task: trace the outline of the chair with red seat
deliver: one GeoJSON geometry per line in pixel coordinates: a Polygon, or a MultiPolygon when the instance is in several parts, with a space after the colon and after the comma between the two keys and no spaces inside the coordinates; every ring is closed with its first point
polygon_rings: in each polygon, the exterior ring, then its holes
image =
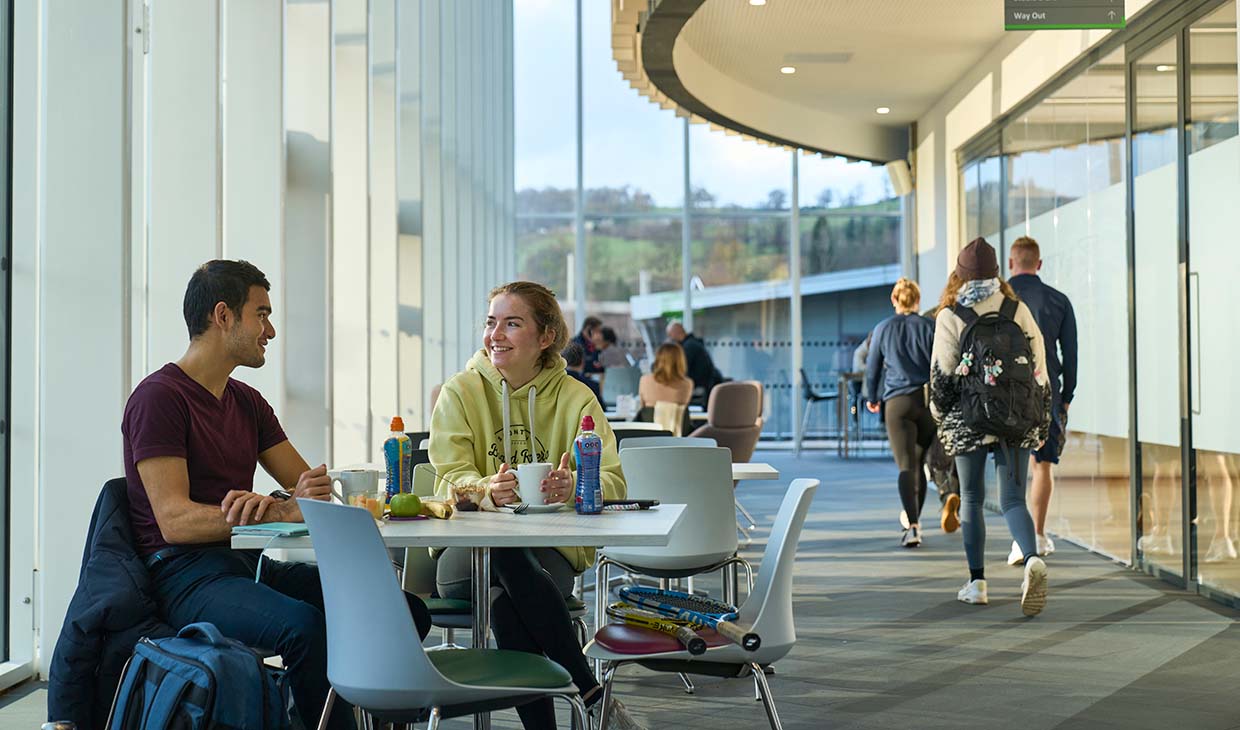
{"type": "MultiPolygon", "coordinates": [[[[616,670],[623,664],[636,663],[650,670],[727,677],[752,675],[765,708],[772,730],[782,730],[776,707],[762,668],[784,657],[796,642],[792,606],[792,575],[797,543],[812,499],[819,485],[815,479],[796,479],[790,486],[782,503],[765,550],[754,589],[739,610],[738,623],[749,625],[761,637],[761,645],[755,652],[749,652],[721,637],[713,631],[699,631],[709,646],[704,654],[694,657],[671,636],[645,628],[614,624],[602,627],[584,650],[588,657],[604,662],[603,680],[604,708],[609,700],[616,670]]],[[[599,730],[605,730],[607,719],[605,712],[600,719],[599,730]]]]}

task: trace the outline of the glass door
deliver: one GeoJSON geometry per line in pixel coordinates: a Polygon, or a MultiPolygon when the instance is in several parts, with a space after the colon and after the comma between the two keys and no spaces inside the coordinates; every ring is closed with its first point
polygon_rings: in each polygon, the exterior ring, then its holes
{"type": "Polygon", "coordinates": [[[1233,317],[1236,274],[1235,232],[1240,228],[1240,151],[1237,58],[1236,4],[1232,0],[1190,25],[1187,36],[1187,103],[1185,131],[1188,215],[1187,280],[1189,399],[1197,510],[1196,571],[1201,588],[1240,597],[1240,560],[1237,555],[1237,541],[1240,477],[1240,430],[1235,427],[1235,415],[1240,412],[1240,381],[1236,378],[1234,364],[1240,356],[1233,317]]]}
{"type": "Polygon", "coordinates": [[[1132,97],[1132,199],[1135,295],[1137,428],[1140,459],[1140,493],[1137,551],[1144,565],[1154,571],[1183,577],[1184,531],[1181,414],[1182,373],[1180,331],[1181,273],[1179,115],[1180,43],[1178,34],[1133,58],[1130,68],[1132,97]]]}

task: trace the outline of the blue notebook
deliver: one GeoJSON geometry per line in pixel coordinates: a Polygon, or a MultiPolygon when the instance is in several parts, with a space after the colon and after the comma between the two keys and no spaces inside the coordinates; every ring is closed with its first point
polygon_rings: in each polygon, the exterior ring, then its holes
{"type": "Polygon", "coordinates": [[[237,526],[232,528],[232,535],[247,535],[293,537],[305,536],[309,534],[309,530],[304,523],[278,522],[273,522],[253,525],[237,526]]]}

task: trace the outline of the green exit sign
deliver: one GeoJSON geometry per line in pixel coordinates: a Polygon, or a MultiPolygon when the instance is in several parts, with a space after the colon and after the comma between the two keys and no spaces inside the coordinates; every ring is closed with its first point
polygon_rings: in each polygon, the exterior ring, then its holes
{"type": "Polygon", "coordinates": [[[1080,29],[1115,29],[1125,27],[1124,0],[1005,0],[1005,30],[1080,29]]]}

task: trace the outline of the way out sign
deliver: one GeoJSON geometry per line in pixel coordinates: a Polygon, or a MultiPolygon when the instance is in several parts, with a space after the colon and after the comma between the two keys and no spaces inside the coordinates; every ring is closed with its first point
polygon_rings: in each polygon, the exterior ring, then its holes
{"type": "Polygon", "coordinates": [[[1005,0],[1005,30],[1078,29],[1115,29],[1125,27],[1124,0],[1005,0]]]}

